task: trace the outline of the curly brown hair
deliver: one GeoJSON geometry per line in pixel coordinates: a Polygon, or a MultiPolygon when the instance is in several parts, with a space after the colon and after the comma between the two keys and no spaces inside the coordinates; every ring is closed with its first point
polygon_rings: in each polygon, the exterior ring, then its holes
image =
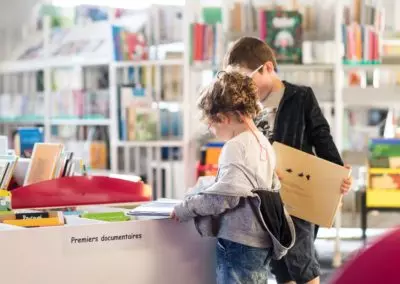
{"type": "Polygon", "coordinates": [[[240,116],[253,118],[260,112],[260,106],[258,100],[258,91],[253,79],[238,72],[232,72],[220,71],[212,84],[203,90],[198,101],[198,106],[202,113],[202,119],[208,120],[210,122],[221,122],[221,114],[226,115],[230,114],[236,116],[240,122],[241,121],[240,116]]]}

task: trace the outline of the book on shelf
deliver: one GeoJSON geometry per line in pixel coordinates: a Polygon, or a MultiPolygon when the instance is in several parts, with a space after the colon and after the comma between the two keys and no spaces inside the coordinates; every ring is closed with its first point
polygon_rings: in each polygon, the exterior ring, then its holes
{"type": "Polygon", "coordinates": [[[380,34],[378,30],[372,26],[368,25],[362,25],[355,23],[348,25],[342,24],[342,35],[345,53],[344,54],[344,62],[349,64],[354,63],[365,63],[370,64],[375,63],[379,63],[381,59],[380,44],[380,34]]]}
{"type": "Polygon", "coordinates": [[[106,169],[108,165],[108,151],[106,143],[103,141],[91,141],[90,144],[90,151],[89,155],[90,155],[89,163],[90,169],[106,169]]]}
{"type": "Polygon", "coordinates": [[[39,182],[54,179],[57,173],[57,167],[58,167],[63,153],[64,147],[62,144],[52,143],[35,143],[30,163],[27,171],[25,180],[23,185],[28,185],[39,182]]]}
{"type": "Polygon", "coordinates": [[[281,11],[277,10],[275,11],[262,11],[260,27],[261,27],[260,37],[274,50],[277,62],[280,63],[302,64],[302,15],[296,11],[281,11]]]}
{"type": "MultiPolygon", "coordinates": [[[[179,42],[183,40],[183,25],[184,27],[183,18],[183,6],[161,5],[163,6],[153,6],[154,13],[158,13],[157,14],[159,25],[159,34],[161,43],[168,42],[179,42]]],[[[155,23],[156,21],[155,16],[153,19],[155,23]]]]}
{"type": "Polygon", "coordinates": [[[149,48],[147,40],[145,36],[144,30],[144,21],[140,27],[140,25],[133,30],[123,27],[115,25],[112,26],[112,32],[114,48],[114,59],[118,61],[130,60],[132,61],[147,60],[149,57],[149,48]]]}
{"type": "Polygon", "coordinates": [[[0,212],[7,212],[11,211],[11,195],[10,191],[6,190],[0,189],[0,212]]]}
{"type": "MultiPolygon", "coordinates": [[[[66,151],[64,145],[60,143],[35,143],[34,150],[32,156],[29,162],[23,184],[25,186],[39,182],[63,177],[87,175],[87,164],[83,159],[76,155],[71,151],[66,151]]],[[[94,154],[100,157],[100,159],[104,159],[97,150],[94,154]]]]}
{"type": "Polygon", "coordinates": [[[0,190],[8,190],[11,181],[18,161],[18,157],[19,156],[6,154],[7,155],[0,155],[0,190]]]}
{"type": "Polygon", "coordinates": [[[192,23],[190,29],[191,44],[190,49],[190,53],[191,63],[195,65],[204,62],[210,64],[214,66],[222,62],[223,55],[224,49],[224,35],[222,29],[222,24],[220,23],[210,25],[201,23],[192,23]]]}
{"type": "Polygon", "coordinates": [[[153,101],[150,95],[146,93],[140,84],[133,84],[129,86],[122,86],[119,91],[118,102],[119,132],[121,140],[152,140],[156,138],[157,112],[152,106],[153,101]]]}
{"type": "Polygon", "coordinates": [[[35,143],[40,143],[44,141],[44,135],[42,127],[22,127],[17,129],[17,131],[14,137],[14,148],[16,155],[22,158],[31,158],[33,151],[35,143]]]}
{"type": "MultiPolygon", "coordinates": [[[[182,81],[183,75],[183,66],[177,65],[172,66],[164,66],[162,72],[161,71],[162,83],[161,98],[166,101],[178,101],[182,98],[183,94],[183,85],[182,81]]],[[[165,58],[168,59],[183,59],[183,52],[167,52],[165,58]]]]}
{"type": "Polygon", "coordinates": [[[9,148],[8,145],[8,137],[6,136],[0,136],[0,155],[7,155],[8,153],[9,148]]]}

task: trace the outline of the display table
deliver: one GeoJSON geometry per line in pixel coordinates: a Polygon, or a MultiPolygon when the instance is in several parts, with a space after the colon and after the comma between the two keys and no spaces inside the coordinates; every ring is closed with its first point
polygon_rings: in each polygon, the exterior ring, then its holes
{"type": "Polygon", "coordinates": [[[187,223],[178,223],[173,220],[148,220],[107,223],[88,220],[88,224],[74,223],[59,227],[52,227],[25,229],[7,227],[7,230],[0,230],[0,266],[2,271],[1,283],[14,284],[34,284],[43,283],[72,284],[108,284],[112,283],[125,284],[211,284],[215,283],[214,239],[200,237],[195,228],[193,222],[187,223]]]}

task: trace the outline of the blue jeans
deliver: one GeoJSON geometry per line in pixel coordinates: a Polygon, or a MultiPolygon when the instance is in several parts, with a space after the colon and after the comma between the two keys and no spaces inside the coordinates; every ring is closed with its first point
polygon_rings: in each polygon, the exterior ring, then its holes
{"type": "Polygon", "coordinates": [[[222,239],[218,239],[216,251],[217,267],[217,284],[250,284],[267,283],[268,277],[267,265],[271,257],[271,249],[265,249],[252,247],[222,239]]]}

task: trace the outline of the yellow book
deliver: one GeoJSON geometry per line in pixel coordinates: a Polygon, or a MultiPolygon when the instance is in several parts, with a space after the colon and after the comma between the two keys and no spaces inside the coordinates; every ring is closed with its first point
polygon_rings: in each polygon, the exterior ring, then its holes
{"type": "Polygon", "coordinates": [[[64,221],[63,218],[55,217],[50,218],[27,219],[23,219],[5,220],[2,223],[16,226],[27,227],[39,227],[56,226],[60,226],[64,225],[64,221]]]}

